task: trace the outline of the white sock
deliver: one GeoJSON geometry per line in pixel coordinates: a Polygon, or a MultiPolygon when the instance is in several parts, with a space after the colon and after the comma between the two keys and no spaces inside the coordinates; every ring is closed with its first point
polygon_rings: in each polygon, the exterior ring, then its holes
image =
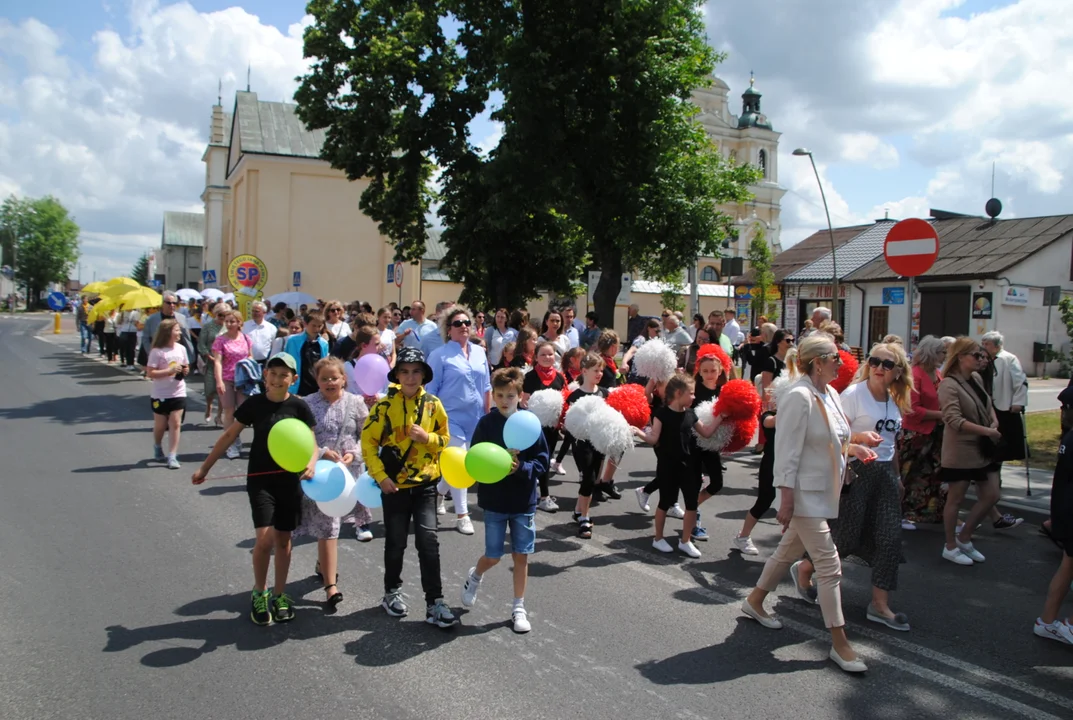
{"type": "Polygon", "coordinates": [[[513,610],[524,609],[524,598],[514,598],[513,603],[513,610]]]}

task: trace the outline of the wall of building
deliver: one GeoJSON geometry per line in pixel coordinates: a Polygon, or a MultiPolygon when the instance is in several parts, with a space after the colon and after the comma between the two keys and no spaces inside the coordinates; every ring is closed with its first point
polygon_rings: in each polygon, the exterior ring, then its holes
{"type": "Polygon", "coordinates": [[[181,246],[163,246],[157,260],[158,272],[163,272],[165,276],[165,287],[173,290],[186,287],[200,288],[203,257],[202,248],[181,246]]]}

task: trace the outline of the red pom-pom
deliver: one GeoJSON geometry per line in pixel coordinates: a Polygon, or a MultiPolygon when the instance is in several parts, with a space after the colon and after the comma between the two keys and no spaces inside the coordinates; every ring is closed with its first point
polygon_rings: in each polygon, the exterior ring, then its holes
{"type": "Polygon", "coordinates": [[[651,410],[643,387],[638,384],[630,383],[614,389],[609,393],[606,401],[608,405],[623,415],[629,425],[642,429],[646,427],[651,417],[651,410]]]}
{"type": "Polygon", "coordinates": [[[732,368],[732,361],[729,355],[723,349],[720,345],[713,343],[707,343],[699,347],[696,354],[696,359],[699,364],[700,359],[707,356],[714,355],[722,365],[724,372],[729,372],[732,368]]]}
{"type": "Polygon", "coordinates": [[[838,350],[842,361],[837,377],[829,384],[833,387],[840,393],[844,392],[851,382],[859,368],[859,364],[852,354],[844,350],[838,350]]]}
{"type": "Polygon", "coordinates": [[[743,420],[751,417],[755,418],[759,415],[761,404],[760,398],[754,385],[749,381],[742,379],[733,379],[723,385],[715,406],[715,414],[725,414],[730,420],[743,420]]]}
{"type": "Polygon", "coordinates": [[[752,441],[758,428],[759,422],[758,416],[754,415],[747,418],[734,422],[734,430],[730,440],[722,452],[727,453],[733,453],[741,450],[747,447],[752,441]]]}

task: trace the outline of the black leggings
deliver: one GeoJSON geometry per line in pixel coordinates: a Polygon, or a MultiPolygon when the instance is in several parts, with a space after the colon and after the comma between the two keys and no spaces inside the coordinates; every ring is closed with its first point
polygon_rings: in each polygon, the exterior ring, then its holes
{"type": "Polygon", "coordinates": [[[135,356],[138,336],[136,332],[122,332],[119,337],[119,349],[121,361],[123,365],[132,366],[135,364],[135,356]]]}
{"type": "Polygon", "coordinates": [[[604,455],[596,451],[591,444],[586,441],[575,440],[574,457],[580,472],[581,478],[580,487],[578,493],[579,497],[591,497],[594,491],[602,464],[604,459],[604,455]]]}
{"type": "Polygon", "coordinates": [[[774,462],[774,441],[769,441],[765,445],[759,468],[758,479],[758,493],[756,502],[749,512],[755,520],[759,520],[770,508],[774,501],[776,494],[773,484],[774,476],[773,472],[774,462]]]}
{"type": "MultiPolygon", "coordinates": [[[[556,445],[559,439],[559,433],[557,429],[544,427],[542,429],[545,440],[548,446],[549,458],[554,455],[556,445]]],[[[549,497],[549,478],[552,471],[550,467],[546,472],[541,474],[538,480],[540,491],[540,497],[549,497]]]]}
{"type": "Polygon", "coordinates": [[[103,333],[105,344],[107,358],[109,362],[115,360],[117,352],[117,347],[118,341],[116,333],[103,333]]]}
{"type": "Polygon", "coordinates": [[[555,461],[562,463],[569,449],[574,446],[576,441],[570,433],[564,430],[563,433],[563,441],[555,461]]]}
{"type": "Polygon", "coordinates": [[[689,464],[682,464],[663,472],[657,469],[657,478],[659,483],[660,499],[657,507],[666,513],[678,500],[679,493],[681,493],[686,511],[696,511],[698,507],[698,497],[702,481],[698,466],[689,464]]]}
{"type": "MultiPolygon", "coordinates": [[[[718,493],[723,487],[722,461],[719,453],[711,451],[700,451],[699,459],[701,470],[709,476],[709,485],[704,489],[710,496],[718,493]]],[[[657,490],[662,491],[658,475],[644,487],[642,491],[649,495],[654,494],[657,490]]]]}

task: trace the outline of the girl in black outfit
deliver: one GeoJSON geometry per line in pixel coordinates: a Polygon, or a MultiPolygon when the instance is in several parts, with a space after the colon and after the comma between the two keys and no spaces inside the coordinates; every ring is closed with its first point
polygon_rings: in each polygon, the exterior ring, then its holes
{"type": "MultiPolygon", "coordinates": [[[[581,370],[580,363],[582,358],[587,354],[583,348],[572,348],[562,357],[561,369],[568,386],[572,383],[579,381],[581,370]]],[[[566,471],[562,468],[562,463],[568,451],[573,447],[574,438],[564,429],[562,441],[557,457],[550,464],[550,470],[559,475],[565,475],[566,471]]]]}
{"type": "MultiPolygon", "coordinates": [[[[566,386],[566,380],[562,373],[555,368],[556,355],[554,343],[547,341],[537,344],[534,367],[524,376],[521,403],[523,407],[527,406],[529,398],[533,393],[546,389],[550,389],[561,392],[566,386]]],[[[551,469],[539,476],[540,499],[537,505],[539,509],[549,512],[556,512],[559,508],[555,500],[549,493],[549,477],[551,469]]],[[[557,428],[542,427],[542,431],[547,444],[550,458],[553,454],[560,437],[557,428]]]]}
{"type": "MultiPolygon", "coordinates": [[[[591,538],[593,528],[589,515],[590,506],[604,458],[588,441],[575,440],[574,457],[581,476],[574,518],[579,523],[578,536],[584,539],[591,538]]],[[[570,405],[582,398],[596,394],[606,398],[607,390],[597,385],[604,369],[604,364],[601,356],[589,352],[581,361],[582,376],[580,386],[569,395],[566,402],[570,405]]]]}

